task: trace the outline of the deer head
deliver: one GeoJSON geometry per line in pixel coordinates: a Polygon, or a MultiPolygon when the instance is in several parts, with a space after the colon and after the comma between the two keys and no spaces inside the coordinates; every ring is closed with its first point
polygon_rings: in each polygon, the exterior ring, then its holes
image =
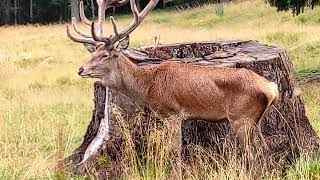
{"type": "Polygon", "coordinates": [[[84,12],[83,1],[80,2],[80,15],[81,21],[87,25],[91,26],[91,35],[81,31],[77,26],[76,22],[74,18],[72,20],[72,24],[75,32],[82,37],[77,37],[71,34],[68,25],[67,28],[67,34],[70,39],[74,41],[79,43],[83,43],[87,50],[92,53],[92,58],[84,65],[80,68],[78,74],[83,77],[102,78],[113,72],[117,70],[117,62],[120,56],[121,51],[129,46],[129,34],[137,28],[144,19],[156,5],[159,0],[151,0],[145,8],[140,12],[138,11],[135,0],[130,0],[131,9],[133,14],[134,18],[130,25],[124,29],[120,31],[118,31],[117,25],[113,17],[111,15],[110,20],[112,24],[114,33],[109,36],[104,36],[104,29],[103,24],[105,21],[105,10],[110,7],[120,6],[126,3],[129,0],[124,0],[120,1],[116,0],[97,0],[98,8],[98,20],[97,25],[86,18],[84,12]]]}

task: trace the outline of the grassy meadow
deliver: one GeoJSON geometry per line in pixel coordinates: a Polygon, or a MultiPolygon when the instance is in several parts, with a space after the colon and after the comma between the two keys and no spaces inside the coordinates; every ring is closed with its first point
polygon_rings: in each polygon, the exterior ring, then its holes
{"type": "MultiPolygon", "coordinates": [[[[36,26],[32,25],[11,27],[0,27],[0,148],[0,179],[57,179],[51,167],[56,160],[68,155],[81,143],[91,116],[93,105],[93,79],[81,79],[77,74],[78,68],[89,59],[90,55],[81,44],[74,43],[66,37],[65,23],[61,25],[44,25],[36,26]]],[[[224,5],[224,15],[220,17],[215,13],[216,5],[207,5],[196,9],[181,11],[176,10],[162,11],[154,11],[131,36],[131,47],[149,46],[154,44],[154,37],[159,35],[161,44],[193,41],[224,40],[238,39],[245,40],[257,40],[262,43],[273,45],[287,49],[294,65],[295,75],[298,79],[314,75],[320,74],[320,8],[317,7],[313,10],[307,8],[304,14],[293,17],[291,12],[278,12],[262,1],[258,0],[224,5]]],[[[306,106],[308,116],[315,130],[320,134],[320,84],[314,84],[301,87],[306,106]]],[[[320,179],[320,159],[302,159],[294,166],[289,168],[285,179],[320,179]]],[[[213,174],[212,179],[232,179],[233,167],[221,169],[213,174]]],[[[116,17],[118,24],[123,27],[131,22],[131,15],[116,17]]],[[[106,22],[106,28],[109,33],[112,29],[110,22],[106,22]]],[[[89,30],[86,26],[80,26],[84,29],[89,30]]],[[[273,177],[270,179],[276,179],[281,177],[273,177]]],[[[77,177],[81,179],[90,177],[77,177]]]]}

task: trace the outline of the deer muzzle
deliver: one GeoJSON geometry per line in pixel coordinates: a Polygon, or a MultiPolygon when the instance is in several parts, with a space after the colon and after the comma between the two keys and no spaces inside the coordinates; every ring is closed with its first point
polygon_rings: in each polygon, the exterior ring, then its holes
{"type": "Polygon", "coordinates": [[[78,71],[78,75],[82,77],[92,77],[92,71],[85,70],[83,67],[80,67],[78,71]]]}
{"type": "Polygon", "coordinates": [[[82,72],[83,74],[84,68],[82,67],[80,67],[78,72],[78,76],[79,74],[81,77],[82,72]]]}

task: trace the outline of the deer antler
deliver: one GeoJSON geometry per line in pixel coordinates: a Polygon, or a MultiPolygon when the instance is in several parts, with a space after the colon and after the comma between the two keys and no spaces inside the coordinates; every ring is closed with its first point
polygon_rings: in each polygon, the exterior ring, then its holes
{"type": "MultiPolygon", "coordinates": [[[[122,1],[116,0],[97,0],[98,8],[99,6],[98,13],[98,20],[97,25],[98,23],[98,27],[97,31],[93,32],[92,33],[92,37],[94,37],[93,33],[94,33],[98,32],[98,36],[102,37],[104,32],[104,25],[103,25],[105,21],[105,11],[110,7],[116,7],[121,6],[127,3],[130,0],[120,0],[122,1]]],[[[105,38],[98,38],[98,41],[105,41],[105,38]]],[[[95,29],[94,24],[93,26],[92,24],[94,23],[89,24],[94,27],[94,28],[91,29],[95,29]]]]}
{"type": "MultiPolygon", "coordinates": [[[[127,0],[121,0],[123,1],[113,0],[109,1],[105,0],[97,0],[98,6],[99,7],[98,12],[98,22],[99,28],[96,30],[99,31],[95,34],[103,34],[103,24],[105,20],[105,10],[110,7],[116,7],[121,6],[127,3],[129,1],[127,0]]],[[[72,25],[74,29],[75,32],[82,37],[76,37],[71,34],[69,29],[69,32],[67,32],[69,38],[74,41],[77,42],[84,43],[88,43],[88,39],[91,45],[94,40],[91,32],[91,35],[84,32],[79,29],[76,22],[76,20],[73,16],[72,21],[72,25]]],[[[80,13],[80,18],[83,23],[91,27],[93,22],[88,19],[85,14],[84,9],[83,1],[80,1],[79,5],[80,13]]]]}
{"type": "Polygon", "coordinates": [[[94,45],[98,42],[95,41],[91,38],[82,37],[78,37],[74,36],[70,33],[69,27],[67,24],[67,36],[72,40],[79,43],[85,43],[94,45]]]}
{"type": "Polygon", "coordinates": [[[103,24],[105,21],[105,12],[107,8],[112,7],[117,7],[126,4],[129,0],[97,0],[98,8],[99,6],[98,13],[98,17],[97,28],[94,22],[90,21],[85,15],[84,10],[84,6],[82,1],[80,1],[80,18],[83,23],[91,27],[91,35],[84,32],[79,29],[76,23],[75,18],[72,18],[72,24],[75,32],[82,37],[76,37],[71,34],[69,29],[67,26],[67,31],[68,37],[72,40],[76,42],[94,44],[98,42],[103,42],[107,44],[112,49],[114,45],[118,40],[119,41],[128,36],[134,30],[139,26],[144,19],[151,11],[157,4],[159,0],[151,0],[145,8],[139,13],[136,4],[135,0],[130,0],[131,8],[134,18],[130,25],[121,31],[119,33],[115,20],[111,15],[110,20],[113,27],[114,33],[108,37],[103,37],[104,28],[103,24]]]}
{"type": "MultiPolygon", "coordinates": [[[[71,34],[70,31],[69,26],[67,26],[67,34],[70,39],[76,42],[81,43],[86,43],[94,45],[96,44],[96,42],[92,37],[92,35],[86,33],[80,30],[77,25],[75,17],[72,17],[72,25],[75,32],[79,35],[83,37],[77,37],[71,34]]],[[[84,9],[83,1],[80,1],[79,5],[80,13],[80,18],[83,23],[89,26],[91,26],[92,22],[85,16],[84,9]]]]}
{"type": "Polygon", "coordinates": [[[88,38],[92,38],[92,36],[91,35],[84,32],[79,29],[76,23],[76,20],[74,16],[72,19],[72,25],[75,31],[76,32],[83,37],[88,38]]]}
{"type": "MultiPolygon", "coordinates": [[[[105,11],[108,6],[107,5],[106,0],[97,0],[98,6],[99,7],[98,12],[98,21],[99,27],[98,31],[100,35],[101,34],[103,33],[103,23],[105,20],[105,11]]],[[[83,23],[89,26],[91,26],[93,22],[88,19],[85,14],[84,9],[83,1],[80,1],[79,5],[80,13],[80,18],[83,23]]],[[[77,25],[75,18],[73,16],[72,21],[72,25],[76,33],[77,32],[82,37],[92,39],[90,40],[95,41],[92,36],[92,35],[86,33],[80,30],[77,25]]],[[[79,37],[75,37],[69,33],[68,35],[72,36],[71,40],[77,39],[83,41],[89,40],[87,39],[86,40],[84,39],[79,37]]],[[[78,42],[80,41],[75,41],[78,42]]]]}
{"type": "Polygon", "coordinates": [[[133,14],[134,18],[130,25],[126,27],[126,28],[119,32],[118,31],[117,25],[113,17],[111,15],[110,20],[113,26],[114,34],[109,37],[105,37],[97,35],[95,32],[95,28],[96,28],[94,24],[92,26],[92,33],[94,40],[102,42],[108,43],[111,48],[113,47],[116,42],[126,37],[127,36],[139,26],[144,19],[151,11],[157,4],[159,0],[150,0],[150,1],[146,7],[139,13],[137,8],[135,0],[130,0],[131,9],[133,14]]]}
{"type": "Polygon", "coordinates": [[[89,26],[91,26],[92,22],[92,21],[89,20],[86,16],[84,12],[84,8],[83,1],[80,1],[79,7],[80,11],[80,18],[82,22],[89,26]]]}
{"type": "MultiPolygon", "coordinates": [[[[84,8],[83,1],[80,1],[80,5],[79,3],[80,9],[80,18],[82,22],[89,26],[91,26],[92,23],[93,22],[89,20],[86,16],[84,12],[84,8]]],[[[125,4],[130,0],[124,0],[120,1],[116,0],[113,0],[105,2],[106,6],[106,10],[107,9],[110,7],[118,7],[123,5],[125,4]]],[[[99,3],[98,4],[99,6],[99,3]]],[[[99,7],[100,9],[100,6],[99,7]]]]}

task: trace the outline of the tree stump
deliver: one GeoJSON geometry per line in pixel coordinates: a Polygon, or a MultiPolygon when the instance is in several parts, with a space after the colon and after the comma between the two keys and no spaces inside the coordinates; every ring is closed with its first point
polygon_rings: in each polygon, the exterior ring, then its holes
{"type": "MultiPolygon", "coordinates": [[[[123,53],[139,66],[154,66],[165,61],[177,61],[183,63],[190,63],[208,66],[221,66],[237,68],[245,68],[251,70],[273,82],[278,84],[280,95],[280,99],[278,103],[267,112],[260,125],[262,134],[268,147],[260,156],[264,158],[269,169],[282,169],[287,163],[291,162],[302,153],[310,153],[318,149],[319,139],[306,116],[302,98],[298,89],[296,89],[293,74],[292,65],[285,50],[271,46],[263,45],[255,41],[219,41],[215,42],[188,43],[180,44],[164,45],[140,49],[131,49],[123,53]]],[[[183,122],[181,129],[182,133],[181,141],[183,145],[183,156],[186,162],[192,157],[193,149],[188,145],[200,145],[205,148],[215,149],[215,153],[224,153],[221,151],[223,142],[229,139],[237,145],[233,147],[240,147],[238,143],[230,131],[230,127],[228,123],[210,123],[199,120],[193,121],[183,122]]],[[[110,124],[111,134],[109,139],[101,150],[99,156],[107,154],[110,160],[108,165],[104,167],[97,165],[97,159],[92,161],[98,172],[102,172],[101,177],[115,178],[121,176],[121,169],[116,165],[122,161],[121,156],[121,148],[123,141],[121,132],[111,112],[110,124]]],[[[79,163],[86,148],[95,136],[101,119],[104,115],[105,88],[99,82],[95,82],[95,108],[93,111],[93,117],[82,144],[67,160],[73,160],[73,164],[79,163]]],[[[111,90],[108,93],[110,97],[108,103],[118,105],[127,115],[132,116],[138,107],[131,99],[111,90]]],[[[138,148],[143,144],[143,135],[134,134],[134,139],[135,147],[138,148]]],[[[147,123],[153,119],[148,117],[149,111],[145,107],[145,118],[142,123],[147,123]]],[[[125,122],[130,126],[133,122],[125,122]]]]}

